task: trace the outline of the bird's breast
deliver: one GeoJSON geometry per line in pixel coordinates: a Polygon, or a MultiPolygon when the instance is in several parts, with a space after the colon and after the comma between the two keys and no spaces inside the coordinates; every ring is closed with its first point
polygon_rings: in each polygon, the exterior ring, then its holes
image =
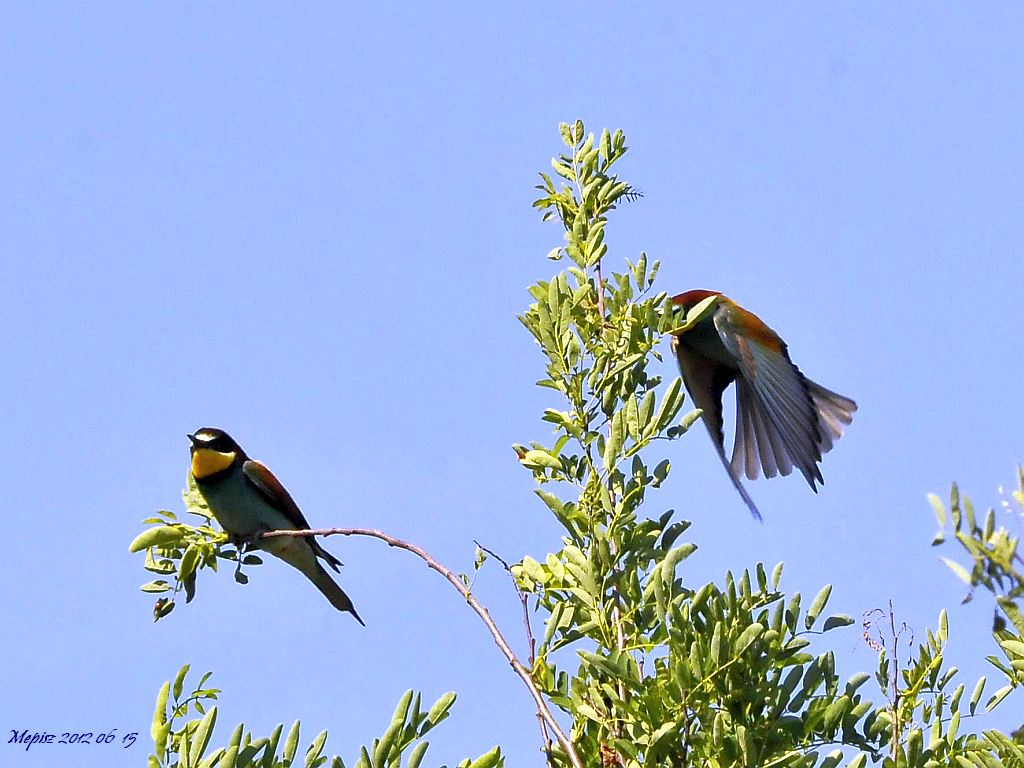
{"type": "Polygon", "coordinates": [[[676,337],[676,343],[683,345],[693,352],[718,364],[733,369],[738,368],[734,357],[729,351],[724,344],[718,331],[712,322],[701,322],[688,331],[676,337]]]}
{"type": "Polygon", "coordinates": [[[219,480],[209,483],[197,483],[198,488],[221,527],[230,534],[248,536],[262,531],[295,528],[283,513],[271,506],[264,497],[246,478],[239,467],[219,480]]]}

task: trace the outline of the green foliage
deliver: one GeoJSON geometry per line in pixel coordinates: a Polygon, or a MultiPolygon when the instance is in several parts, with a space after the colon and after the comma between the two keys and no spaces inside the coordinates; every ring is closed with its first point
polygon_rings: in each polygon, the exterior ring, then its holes
{"type": "MultiPolygon", "coordinates": [[[[148,768],[288,768],[292,766],[345,768],[346,764],[339,756],[328,757],[324,754],[328,731],[319,733],[300,756],[300,721],[295,721],[282,743],[283,725],[279,724],[269,736],[256,738],[240,723],[232,732],[226,746],[210,749],[217,716],[217,707],[208,707],[203,703],[218,699],[219,690],[204,687],[211,673],[204,675],[192,691],[183,697],[184,683],[190,667],[186,664],[179,671],[174,681],[165,682],[158,695],[151,731],[155,752],[149,757],[148,768]],[[190,712],[196,716],[188,720],[190,712]]],[[[404,764],[408,768],[420,768],[429,744],[423,737],[447,718],[457,696],[451,692],[444,694],[427,711],[422,708],[421,695],[410,690],[403,695],[396,708],[391,725],[370,745],[359,748],[353,768],[398,768],[404,764]]],[[[464,759],[457,768],[495,768],[504,764],[500,749],[496,747],[474,760],[464,759]]]]}
{"type": "MultiPolygon", "coordinates": [[[[992,632],[1001,656],[989,655],[986,660],[1004,677],[1004,684],[987,699],[985,707],[990,710],[1007,698],[1014,690],[1024,686],[1024,617],[1020,608],[1024,599],[1024,560],[1019,549],[1019,536],[1013,536],[998,517],[995,509],[990,508],[980,524],[971,500],[960,494],[957,484],[951,486],[949,509],[935,494],[928,496],[940,528],[933,541],[934,545],[943,545],[947,539],[947,526],[951,526],[954,539],[970,559],[970,566],[965,566],[951,558],[942,558],[948,567],[969,586],[965,602],[974,598],[975,590],[980,587],[992,595],[997,606],[992,632]]],[[[1004,499],[1000,506],[1003,520],[1008,518],[1019,529],[1024,520],[1024,467],[1018,469],[1018,487],[1012,493],[1013,502],[1004,499]]],[[[1018,745],[1024,744],[1024,722],[1011,738],[989,732],[985,734],[990,743],[1004,752],[1008,749],[1006,739],[1018,745]]],[[[971,714],[982,697],[979,690],[976,699],[972,696],[971,714]]],[[[1008,754],[1020,755],[1010,749],[1008,754]]]]}
{"type": "Polygon", "coordinates": [[[1010,689],[984,700],[987,679],[983,677],[969,688],[956,680],[959,671],[954,667],[947,668],[944,654],[948,636],[948,618],[944,610],[939,617],[937,631],[927,630],[925,641],[918,646],[915,654],[900,662],[900,645],[909,646],[909,628],[904,625],[897,629],[891,606],[888,613],[879,612],[880,622],[868,622],[871,630],[883,625],[875,637],[868,636],[869,644],[879,652],[879,665],[875,677],[879,686],[886,694],[888,703],[867,717],[867,730],[880,741],[888,744],[888,755],[882,763],[888,767],[930,768],[942,765],[992,765],[1023,766],[1024,752],[1017,747],[1003,744],[1007,737],[994,731],[977,734],[960,730],[962,721],[991,710],[999,704],[1010,689]]]}
{"type": "MultiPolygon", "coordinates": [[[[831,632],[854,623],[850,616],[824,614],[832,588],[826,585],[805,609],[798,593],[787,598],[780,589],[781,563],[769,575],[761,564],[719,584],[690,585],[682,568],[697,546],[680,538],[690,526],[671,511],[640,514],[641,504],[670,477],[670,460],[653,454],[655,447],[686,433],[700,412],[683,413],[684,396],[680,378],[664,381],[659,346],[664,336],[693,324],[713,307],[713,297],[682,316],[654,286],[659,265],[642,254],[619,273],[605,272],[607,217],[620,201],[636,194],[610,170],[627,151],[622,131],[588,134],[580,121],[560,126],[565,150],[551,163],[560,182],[543,173],[536,208],[565,227],[565,243],[551,250],[548,258],[571,262],[562,272],[529,288],[533,302],[520,319],[545,355],[545,376],[537,383],[561,398],[542,415],[555,431],[552,441],[514,445],[519,461],[539,483],[535,493],[564,529],[561,549],[542,558],[527,557],[511,568],[519,586],[545,616],[545,628],[531,660],[533,679],[546,697],[571,718],[571,739],[581,764],[591,766],[810,766],[863,765],[869,760],[895,766],[963,764],[1020,765],[1011,738],[992,732],[981,735],[961,733],[960,723],[980,707],[985,681],[975,684],[968,699],[943,655],[948,632],[946,615],[913,654],[905,647],[900,658],[894,618],[892,639],[875,643],[879,654],[878,685],[886,701],[877,707],[862,690],[872,676],[858,672],[845,681],[838,674],[832,651],[813,652],[831,632]]],[[[1002,641],[1006,675],[1024,667],[1024,644],[1002,641]]],[[[1000,541],[1003,570],[984,570],[995,583],[1007,579],[1006,536],[1000,541]]],[[[556,748],[548,753],[551,764],[568,764],[570,757],[556,748]]],[[[1000,702],[999,692],[983,704],[988,710],[1000,702]]]]}
{"type": "MultiPolygon", "coordinates": [[[[566,268],[529,288],[533,302],[520,318],[545,356],[545,375],[538,383],[559,399],[541,417],[554,431],[550,440],[514,445],[520,464],[535,478],[537,497],[563,528],[560,548],[540,558],[525,557],[510,569],[527,603],[545,618],[539,643],[530,632],[529,676],[514,658],[513,667],[536,686],[535,699],[562,710],[570,738],[552,738],[554,718],[540,721],[548,764],[636,768],[643,766],[863,766],[870,762],[893,768],[931,768],[944,765],[1024,768],[1024,733],[971,732],[963,724],[998,706],[1024,684],[1024,566],[1016,538],[998,523],[992,510],[979,525],[971,504],[953,488],[950,510],[932,497],[944,542],[947,520],[971,564],[945,563],[974,590],[980,586],[994,595],[999,611],[993,632],[1001,657],[987,657],[1005,683],[992,692],[985,677],[967,687],[945,657],[950,625],[945,611],[915,648],[911,630],[897,623],[893,610],[872,612],[864,636],[879,655],[873,690],[869,673],[841,676],[829,644],[854,619],[826,612],[832,588],[826,584],[805,607],[800,594],[781,591],[782,563],[768,572],[762,564],[698,585],[685,578],[685,561],[698,547],[683,538],[691,526],[669,509],[652,514],[641,507],[669,479],[672,464],[655,450],[688,432],[701,412],[684,412],[683,383],[674,374],[666,380],[659,350],[663,337],[691,326],[713,308],[714,296],[683,313],[655,285],[659,265],[642,253],[619,272],[606,272],[608,214],[640,194],[611,171],[628,150],[621,130],[596,137],[580,121],[560,126],[565,150],[552,161],[554,176],[542,173],[537,209],[564,226],[564,241],[547,254],[566,268]]],[[[296,761],[300,726],[296,722],[281,746],[282,725],[268,737],[255,738],[238,725],[226,746],[208,752],[216,719],[216,690],[204,688],[208,675],[182,699],[186,667],[161,691],[153,728],[152,768],[204,766],[286,766],[296,761]]],[[[241,566],[260,559],[222,548],[226,540],[193,487],[185,493],[186,508],[202,520],[197,527],[181,523],[171,512],[161,512],[130,547],[146,553],[146,568],[160,577],[142,589],[161,594],[154,616],[169,614],[180,590],[193,599],[197,572],[231,559],[242,582],[241,566]]],[[[455,697],[448,693],[425,713],[411,691],[405,694],[384,734],[359,750],[356,767],[420,766],[427,744],[423,736],[446,717],[455,697]]],[[[342,759],[324,757],[325,731],[306,749],[305,766],[344,766],[342,759]]],[[[497,748],[459,768],[486,768],[504,763],[497,748]]],[[[1014,498],[1024,511],[1024,469],[1014,498]]],[[[478,547],[474,575],[486,559],[478,547]]],[[[472,587],[465,575],[451,578],[472,587]]]]}
{"type": "MultiPolygon", "coordinates": [[[[948,567],[969,585],[972,593],[980,585],[996,596],[999,605],[1020,631],[1024,631],[1019,614],[1014,607],[1024,595],[1024,560],[1019,553],[1019,537],[1011,535],[1004,525],[997,526],[996,510],[989,509],[980,525],[970,498],[961,497],[957,484],[952,484],[948,513],[938,496],[931,494],[929,499],[937,518],[940,528],[933,541],[936,546],[946,542],[946,525],[951,522],[953,535],[972,561],[969,570],[954,560],[943,558],[948,567]]],[[[1002,505],[1003,514],[1012,518],[1016,514],[1018,528],[1024,520],[1024,466],[1018,470],[1018,488],[1012,495],[1019,510],[1015,513],[1010,502],[1005,499],[1002,505]]]]}
{"type": "Polygon", "coordinates": [[[237,547],[223,548],[229,537],[220,529],[189,474],[183,497],[187,512],[200,518],[200,525],[193,526],[179,521],[175,512],[160,510],[155,517],[145,519],[143,523],[151,526],[136,537],[129,546],[129,552],[145,552],[145,569],[161,577],[142,585],[141,591],[164,595],[156,601],[153,612],[155,622],[166,616],[175,608],[175,597],[183,590],[188,604],[194,598],[196,591],[196,578],[199,571],[206,568],[216,571],[219,559],[236,562],[235,579],[240,583],[247,583],[248,579],[241,569],[242,565],[260,565],[262,559],[255,554],[241,555],[237,547]]]}

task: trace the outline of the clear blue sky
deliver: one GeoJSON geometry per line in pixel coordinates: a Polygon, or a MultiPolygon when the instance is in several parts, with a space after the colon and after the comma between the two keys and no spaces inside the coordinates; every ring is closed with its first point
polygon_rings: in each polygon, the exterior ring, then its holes
{"type": "MultiPolygon", "coordinates": [[[[225,573],[201,580],[198,600],[154,626],[140,558],[126,552],[143,519],[159,507],[180,510],[190,430],[220,425],[275,470],[315,525],[371,525],[418,542],[455,569],[470,569],[476,538],[512,559],[556,550],[559,536],[509,445],[550,436],[540,416],[553,394],[531,386],[542,374],[541,355],[515,317],[529,302],[526,286],[555,269],[544,257],[562,233],[531,210],[537,173],[559,149],[557,122],[582,117],[592,129],[623,127],[633,149],[619,171],[646,194],[612,218],[610,267],[642,251],[663,262],[660,287],[673,292],[701,286],[725,291],[779,330],[807,375],[859,401],[857,420],[822,467],[828,484],[817,497],[796,477],[749,485],[767,521],[757,526],[729,485],[702,429],[668,447],[675,471],[649,510],[679,509],[701,549],[686,565],[691,584],[760,562],[786,561],[784,588],[810,594],[833,582],[832,609],[857,616],[890,600],[921,639],[943,606],[950,607],[953,658],[971,685],[990,650],[988,600],[959,606],[964,590],[928,545],[935,526],[925,495],[958,480],[981,508],[993,504],[1023,458],[1022,267],[1024,263],[1024,8],[1016,4],[900,6],[861,2],[847,9],[635,7],[568,3],[474,8],[464,4],[83,5],[7,3],[0,12],[0,227],[3,378],[6,555],[0,561],[4,688],[0,704],[0,762],[11,765],[139,765],[147,752],[150,715],[157,687],[187,661],[222,688],[220,741],[240,719],[257,731],[301,717],[308,737],[327,726],[330,750],[352,759],[355,745],[380,733],[402,691],[460,692],[452,720],[436,733],[430,763],[453,762],[501,743],[512,765],[540,764],[532,704],[477,620],[444,582],[411,558],[368,539],[327,543],[346,563],[342,580],[369,627],[339,615],[297,574],[278,562],[254,571],[243,589],[225,573]],[[133,750],[39,747],[14,758],[9,729],[142,731],[133,750]]],[[[504,574],[488,568],[476,591],[518,643],[518,605],[504,574]]],[[[843,673],[874,668],[856,625],[834,642],[843,673]]]]}

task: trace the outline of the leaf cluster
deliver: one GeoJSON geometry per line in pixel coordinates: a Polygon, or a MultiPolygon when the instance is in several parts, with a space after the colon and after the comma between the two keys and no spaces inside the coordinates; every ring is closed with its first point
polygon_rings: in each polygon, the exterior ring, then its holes
{"type": "MultiPolygon", "coordinates": [[[[297,720],[284,736],[283,724],[277,725],[268,737],[256,737],[241,724],[234,729],[225,746],[209,750],[217,718],[217,706],[208,707],[203,703],[218,699],[219,690],[204,687],[211,674],[205,674],[190,693],[183,696],[185,679],[191,667],[184,665],[173,681],[166,681],[158,695],[151,731],[155,749],[148,762],[149,768],[288,768],[292,766],[345,768],[346,764],[339,756],[325,756],[327,730],[320,732],[300,756],[299,752],[301,723],[297,720]]],[[[369,745],[360,747],[358,757],[350,764],[356,768],[420,768],[429,744],[423,737],[447,718],[457,696],[453,692],[445,693],[429,709],[423,710],[421,695],[409,690],[401,698],[396,707],[392,721],[383,734],[369,745]]],[[[497,768],[505,764],[500,749],[496,747],[477,758],[460,760],[457,768],[497,768]]]]}
{"type": "MultiPolygon", "coordinates": [[[[659,444],[685,434],[701,412],[681,416],[684,399],[680,378],[662,379],[659,346],[665,335],[691,327],[713,307],[713,297],[683,315],[654,287],[659,265],[642,254],[621,273],[605,274],[607,215],[633,188],[609,170],[627,151],[622,133],[603,131],[598,140],[578,121],[560,127],[565,150],[552,163],[560,184],[544,173],[536,208],[563,224],[565,242],[548,253],[553,260],[570,259],[565,270],[529,288],[533,302],[520,318],[545,357],[545,376],[537,384],[554,392],[563,401],[545,410],[542,419],[553,427],[553,441],[513,445],[520,463],[537,480],[536,494],[564,530],[561,549],[539,558],[527,557],[511,568],[518,585],[544,616],[544,632],[531,660],[534,680],[543,693],[572,720],[571,736],[582,764],[612,766],[816,766],[883,764],[928,766],[977,761],[985,765],[1017,765],[1003,734],[961,734],[960,719],[975,715],[984,694],[985,680],[973,686],[969,699],[943,655],[948,633],[946,614],[913,653],[896,654],[897,638],[877,646],[880,664],[875,679],[886,700],[877,706],[863,692],[871,674],[840,678],[832,651],[813,652],[814,638],[854,623],[848,615],[823,616],[832,588],[826,585],[804,609],[799,592],[788,597],[780,589],[781,564],[768,575],[760,563],[737,578],[727,572],[723,584],[690,585],[682,572],[696,545],[682,539],[690,523],[674,519],[674,511],[641,514],[649,492],[666,484],[672,467],[666,456],[651,456],[659,444]]],[[[988,560],[985,571],[995,580],[1008,577],[988,560]]],[[[991,695],[984,708],[996,707],[1008,690],[991,695]]],[[[551,752],[551,763],[569,762],[564,754],[551,752]]],[[[1005,652],[1024,651],[1024,646],[1002,643],[1005,652]]],[[[982,530],[996,546],[991,525],[982,530]]]]}
{"type": "Polygon", "coordinates": [[[205,501],[196,488],[193,478],[189,475],[183,497],[187,513],[200,518],[200,524],[192,525],[179,521],[176,513],[166,510],[157,511],[156,516],[143,520],[143,524],[151,526],[138,535],[129,546],[129,552],[145,552],[145,569],[160,577],[141,586],[143,592],[164,595],[156,600],[153,610],[154,622],[169,615],[175,606],[175,599],[180,592],[185,592],[187,604],[196,596],[197,573],[203,569],[217,570],[219,559],[236,563],[234,578],[244,585],[249,579],[241,570],[243,565],[254,566],[262,564],[262,558],[253,554],[242,554],[237,547],[224,547],[229,539],[216,522],[205,501]]]}

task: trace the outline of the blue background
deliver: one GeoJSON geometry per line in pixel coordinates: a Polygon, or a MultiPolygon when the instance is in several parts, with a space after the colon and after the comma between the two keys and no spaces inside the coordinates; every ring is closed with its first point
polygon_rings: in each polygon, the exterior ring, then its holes
{"type": "MultiPolygon", "coordinates": [[[[992,651],[989,599],[958,605],[966,590],[928,546],[936,525],[924,495],[957,480],[982,508],[1000,504],[999,485],[1012,485],[1021,450],[1024,61],[1022,6],[861,3],[841,8],[566,3],[481,7],[464,4],[6,4],[0,12],[0,233],[5,551],[0,567],[4,692],[0,699],[0,762],[12,765],[138,765],[144,760],[155,693],[187,661],[223,689],[217,744],[242,720],[257,733],[301,717],[305,740],[329,727],[328,751],[354,760],[356,745],[381,734],[402,691],[460,692],[452,720],[435,733],[429,763],[453,763],[501,743],[513,765],[541,764],[533,705],[477,619],[447,585],[415,559],[368,539],[329,540],[346,565],[342,579],[369,627],[337,614],[298,574],[276,562],[254,571],[245,589],[224,573],[200,581],[199,599],[154,626],[140,556],[126,552],[143,519],[161,507],[180,511],[188,448],[185,432],[221,425],[282,478],[314,526],[370,525],[419,543],[456,570],[471,570],[475,538],[512,560],[557,550],[559,534],[509,445],[551,438],[539,414],[560,402],[532,383],[543,375],[542,356],[515,317],[529,302],[526,286],[556,269],[544,256],[563,236],[531,209],[537,173],[560,148],[556,124],[582,116],[592,130],[624,128],[632,150],[618,171],[646,194],[613,214],[609,269],[644,251],[663,262],[661,289],[713,288],[729,294],[780,332],[808,376],[859,401],[855,424],[823,465],[827,485],[817,497],[796,477],[749,485],[767,521],[755,525],[730,486],[702,429],[666,447],[675,471],[648,509],[678,508],[702,549],[685,564],[690,585],[760,562],[786,561],[783,588],[810,596],[833,582],[831,610],[859,616],[890,601],[921,640],[943,606],[950,608],[951,656],[970,689],[992,651]],[[7,746],[9,730],[109,730],[142,732],[133,749],[7,746]]],[[[488,566],[474,589],[521,650],[518,602],[502,570],[488,566]]],[[[842,674],[875,668],[857,625],[833,638],[842,674]]],[[[1019,697],[993,716],[964,727],[1020,725],[1019,697]]]]}

